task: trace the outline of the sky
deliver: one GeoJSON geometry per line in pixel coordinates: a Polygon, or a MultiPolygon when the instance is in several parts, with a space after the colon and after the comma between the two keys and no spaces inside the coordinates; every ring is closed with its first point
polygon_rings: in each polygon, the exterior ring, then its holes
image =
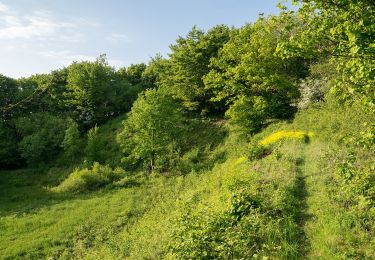
{"type": "Polygon", "coordinates": [[[147,62],[158,53],[167,56],[170,45],[174,43],[178,36],[184,36],[195,25],[204,30],[219,24],[239,27],[256,20],[259,13],[270,14],[276,14],[280,11],[276,6],[279,0],[53,0],[0,0],[0,74],[15,78],[25,77],[38,73],[47,73],[51,71],[68,65],[74,61],[94,60],[101,54],[106,54],[110,65],[118,68],[136,63],[147,62]]]}

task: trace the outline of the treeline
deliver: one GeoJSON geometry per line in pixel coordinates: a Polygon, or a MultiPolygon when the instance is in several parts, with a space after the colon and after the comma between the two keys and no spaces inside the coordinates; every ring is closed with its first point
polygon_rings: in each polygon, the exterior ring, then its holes
{"type": "Polygon", "coordinates": [[[209,119],[228,118],[233,128],[247,135],[252,135],[270,123],[278,120],[291,119],[297,111],[314,103],[330,99],[340,102],[350,102],[360,100],[368,106],[373,106],[375,69],[374,22],[375,3],[369,0],[345,1],[315,1],[303,0],[297,13],[280,6],[282,12],[277,16],[261,17],[254,23],[238,28],[230,28],[224,25],[215,26],[206,32],[195,27],[184,37],[179,37],[171,47],[168,59],[158,55],[147,64],[138,64],[117,70],[108,65],[103,55],[94,62],[76,62],[65,68],[43,75],[37,75],[16,80],[4,76],[0,76],[0,168],[30,166],[50,162],[58,157],[75,158],[82,156],[82,147],[100,149],[91,142],[98,126],[117,116],[131,111],[124,121],[124,127],[117,139],[122,151],[123,163],[128,165],[145,166],[152,170],[164,170],[172,165],[174,159],[188,152],[184,135],[191,127],[192,119],[209,119]]]}
{"type": "Polygon", "coordinates": [[[23,166],[25,162],[30,165],[50,161],[60,154],[63,147],[69,154],[74,142],[78,142],[80,135],[96,125],[100,125],[117,116],[130,110],[132,104],[139,93],[148,87],[152,87],[152,83],[144,72],[147,66],[143,64],[135,64],[117,71],[107,64],[105,56],[101,56],[94,62],[86,62],[74,63],[66,68],[49,73],[16,80],[0,75],[1,131],[0,168],[23,166]]]}

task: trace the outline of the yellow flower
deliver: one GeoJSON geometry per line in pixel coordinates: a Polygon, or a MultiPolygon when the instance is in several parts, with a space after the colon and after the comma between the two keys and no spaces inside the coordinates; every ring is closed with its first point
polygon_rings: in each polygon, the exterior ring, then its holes
{"type": "Polygon", "coordinates": [[[262,145],[267,146],[274,143],[278,142],[279,140],[286,139],[300,139],[300,140],[308,138],[312,138],[316,135],[312,132],[306,133],[307,132],[299,131],[279,131],[265,138],[259,142],[262,145]]]}
{"type": "Polygon", "coordinates": [[[235,165],[241,164],[242,163],[246,161],[246,158],[242,156],[243,157],[238,158],[235,163],[235,165]]]}

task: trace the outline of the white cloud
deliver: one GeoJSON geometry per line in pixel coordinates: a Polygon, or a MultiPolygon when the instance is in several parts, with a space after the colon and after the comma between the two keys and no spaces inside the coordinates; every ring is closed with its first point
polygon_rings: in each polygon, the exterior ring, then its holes
{"type": "Polygon", "coordinates": [[[6,27],[7,26],[20,26],[21,24],[19,19],[15,16],[10,15],[6,15],[1,18],[0,19],[2,19],[2,20],[6,27]]]}
{"type": "Polygon", "coordinates": [[[40,38],[50,36],[56,34],[62,30],[74,27],[73,24],[57,21],[54,20],[51,15],[47,12],[34,12],[30,15],[24,17],[11,14],[1,17],[0,34],[0,39],[21,39],[40,38]]]}
{"type": "MultiPolygon", "coordinates": [[[[60,62],[61,66],[67,66],[73,62],[88,61],[95,61],[99,55],[97,56],[85,55],[73,53],[71,51],[65,50],[63,51],[48,51],[40,52],[39,54],[44,57],[49,58],[60,62]]],[[[121,60],[108,58],[108,61],[109,65],[118,68],[125,66],[124,62],[121,60]]]]}
{"type": "Polygon", "coordinates": [[[119,68],[123,67],[127,65],[123,60],[115,59],[108,59],[108,62],[110,66],[113,66],[118,69],[119,68]]]}
{"type": "Polygon", "coordinates": [[[79,29],[85,27],[85,28],[97,26],[97,24],[82,18],[76,19],[72,19],[69,21],[63,21],[56,18],[50,12],[41,10],[37,11],[33,11],[27,14],[21,14],[7,7],[5,8],[0,2],[0,9],[3,13],[0,17],[0,39],[7,40],[21,39],[24,40],[46,40],[74,42],[81,41],[83,37],[79,29]]]}
{"type": "Polygon", "coordinates": [[[68,65],[73,62],[76,61],[93,61],[97,58],[95,56],[83,55],[78,54],[74,54],[70,51],[66,50],[62,51],[56,51],[48,50],[50,51],[45,51],[39,52],[40,55],[44,57],[59,61],[62,65],[68,65]]]}
{"type": "Polygon", "coordinates": [[[128,36],[124,34],[118,33],[113,33],[105,37],[105,41],[106,40],[113,43],[128,42],[130,42],[130,40],[128,36]]]}
{"type": "Polygon", "coordinates": [[[0,2],[0,12],[5,12],[9,10],[8,6],[0,2]]]}
{"type": "MultiPolygon", "coordinates": [[[[15,77],[28,76],[35,73],[46,73],[52,70],[67,66],[75,61],[94,61],[101,53],[97,51],[98,45],[103,47],[99,49],[108,50],[103,44],[126,42],[129,41],[126,35],[118,33],[112,33],[105,37],[100,30],[101,25],[94,21],[81,17],[63,17],[51,12],[42,10],[34,10],[22,11],[5,5],[0,2],[0,55],[1,59],[0,66],[0,74],[4,74],[8,76],[15,77]]],[[[119,68],[125,65],[121,60],[108,58],[108,63],[112,66],[119,68]]]]}

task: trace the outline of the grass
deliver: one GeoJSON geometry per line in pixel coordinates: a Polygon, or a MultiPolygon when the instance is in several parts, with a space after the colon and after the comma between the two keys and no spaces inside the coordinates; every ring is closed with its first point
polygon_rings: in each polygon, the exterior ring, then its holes
{"type": "MultiPolygon", "coordinates": [[[[201,134],[195,131],[193,140],[200,143],[203,152],[197,153],[198,159],[185,158],[202,164],[197,170],[185,175],[134,175],[132,180],[124,179],[97,190],[84,193],[57,193],[50,190],[69,178],[73,168],[30,169],[0,173],[0,259],[42,259],[50,257],[54,259],[119,259],[204,258],[258,258],[267,257],[281,259],[340,259],[344,258],[369,259],[375,258],[374,222],[371,174],[362,178],[374,163],[373,150],[363,145],[348,147],[346,141],[358,135],[358,127],[375,120],[372,114],[355,105],[349,110],[328,105],[323,107],[309,109],[298,114],[293,122],[273,124],[252,139],[261,140],[277,132],[314,132],[315,136],[308,144],[292,139],[274,143],[272,152],[259,159],[247,160],[247,141],[231,134],[227,136],[224,126],[201,127],[201,134]]],[[[104,147],[112,145],[113,137],[103,137],[116,130],[120,120],[102,128],[101,138],[111,140],[104,147]]],[[[111,164],[111,159],[107,158],[104,162],[111,164]]]]}

